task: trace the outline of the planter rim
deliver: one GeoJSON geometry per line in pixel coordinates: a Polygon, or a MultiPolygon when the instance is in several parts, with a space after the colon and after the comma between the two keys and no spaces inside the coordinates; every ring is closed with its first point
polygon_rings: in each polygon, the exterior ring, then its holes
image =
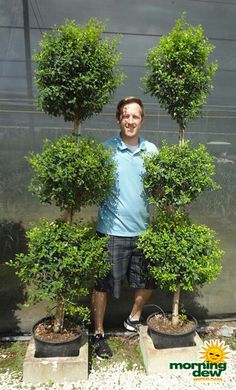
{"type": "MultiPolygon", "coordinates": [[[[158,314],[162,314],[163,317],[163,313],[157,312],[153,312],[155,313],[150,314],[147,318],[146,322],[149,328],[153,331],[162,335],[167,335],[170,337],[176,338],[177,337],[191,333],[196,331],[198,324],[198,323],[195,317],[187,313],[187,315],[186,313],[188,319],[193,320],[193,321],[195,324],[195,326],[190,330],[184,332],[174,333],[166,333],[162,331],[155,329],[148,323],[151,318],[158,314]]],[[[167,314],[167,315],[172,313],[164,313],[167,314]]]]}
{"type": "Polygon", "coordinates": [[[76,335],[68,340],[60,341],[58,342],[57,340],[56,342],[48,340],[44,340],[43,338],[40,338],[36,336],[34,331],[38,325],[46,320],[52,319],[54,317],[47,316],[49,317],[44,317],[39,320],[34,324],[32,328],[32,332],[34,339],[40,342],[42,342],[46,344],[53,345],[60,345],[72,343],[77,339],[81,337],[83,332],[82,330],[76,335]]]}

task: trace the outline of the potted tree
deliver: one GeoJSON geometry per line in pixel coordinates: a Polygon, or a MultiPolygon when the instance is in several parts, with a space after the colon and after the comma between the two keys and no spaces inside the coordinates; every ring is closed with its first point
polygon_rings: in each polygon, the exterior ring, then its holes
{"type": "Polygon", "coordinates": [[[148,192],[150,201],[158,208],[152,224],[140,238],[139,247],[143,249],[151,276],[157,281],[162,288],[166,288],[173,293],[172,311],[170,315],[154,314],[150,316],[147,321],[151,335],[154,336],[154,345],[159,348],[192,345],[196,328],[196,320],[179,311],[181,289],[192,291],[195,287],[200,286],[215,279],[220,272],[221,266],[220,262],[222,253],[214,231],[203,225],[198,226],[191,221],[186,207],[204,191],[216,189],[218,185],[213,181],[214,171],[213,159],[202,144],[195,148],[188,142],[184,142],[184,131],[187,123],[197,115],[205,100],[206,94],[212,86],[211,80],[216,68],[216,64],[207,64],[208,57],[213,48],[204,36],[201,26],[194,28],[186,23],[183,14],[171,32],[160,40],[160,44],[149,52],[147,59],[148,72],[145,79],[146,91],[158,98],[160,105],[166,109],[171,116],[179,124],[179,145],[168,146],[164,143],[159,153],[145,160],[146,173],[144,177],[144,185],[148,192]]]}
{"type": "MultiPolygon", "coordinates": [[[[38,322],[33,329],[36,342],[36,356],[61,356],[58,354],[78,353],[78,344],[74,347],[71,341],[72,330],[68,331],[71,327],[77,333],[73,321],[67,321],[65,326],[65,313],[71,315],[79,313],[84,322],[88,319],[88,309],[78,306],[79,298],[88,295],[90,284],[108,271],[106,260],[106,240],[97,236],[90,227],[75,223],[72,218],[74,212],[84,206],[100,203],[107,194],[113,181],[114,165],[109,156],[109,152],[92,140],[82,140],[78,144],[71,137],[59,137],[55,143],[48,141],[44,144],[42,153],[31,154],[29,160],[33,168],[34,172],[30,187],[33,193],[37,194],[42,203],[55,203],[61,210],[66,209],[70,210],[70,220],[59,219],[54,222],[43,221],[40,226],[36,226],[27,232],[28,244],[28,254],[17,254],[15,261],[10,262],[20,279],[30,287],[29,294],[29,302],[34,303],[44,299],[50,300],[51,306],[55,307],[53,319],[38,322]],[[58,344],[62,339],[63,343],[55,347],[55,340],[58,344]],[[67,337],[70,341],[68,347],[67,337]],[[50,349],[51,343],[54,349],[50,349]],[[69,353],[69,347],[73,348],[69,353]]],[[[81,340],[79,335],[74,341],[81,340]]]]}
{"type": "Polygon", "coordinates": [[[154,336],[154,343],[159,347],[170,347],[192,345],[197,324],[195,319],[180,312],[180,290],[192,291],[197,287],[214,280],[220,272],[221,268],[220,261],[222,254],[218,241],[215,237],[215,232],[204,225],[197,225],[191,221],[185,206],[189,205],[202,191],[216,188],[216,184],[211,177],[214,173],[214,167],[211,156],[205,151],[205,147],[201,145],[197,148],[193,148],[186,142],[181,148],[177,145],[168,146],[164,145],[158,154],[145,161],[146,169],[146,175],[144,179],[145,186],[150,195],[149,199],[157,208],[152,224],[139,238],[139,247],[143,249],[147,261],[150,274],[156,281],[161,288],[165,288],[173,294],[171,314],[163,317],[159,314],[149,316],[147,322],[150,327],[150,331],[154,336]]]}
{"type": "Polygon", "coordinates": [[[94,114],[101,111],[104,105],[110,100],[115,89],[121,82],[124,76],[116,65],[119,58],[117,51],[117,40],[110,41],[101,37],[104,30],[104,24],[96,19],[91,19],[83,26],[77,25],[72,21],[67,20],[61,27],[43,35],[40,45],[41,49],[34,57],[37,65],[36,74],[36,82],[39,92],[39,106],[46,113],[56,116],[63,116],[64,120],[75,122],[71,135],[60,137],[54,142],[45,139],[42,153],[31,153],[28,159],[33,169],[33,175],[30,187],[31,191],[38,196],[41,203],[48,204],[54,203],[63,212],[62,217],[53,222],[43,221],[40,226],[35,227],[28,231],[28,254],[18,254],[9,264],[15,268],[17,274],[30,288],[28,302],[32,303],[47,298],[54,306],[53,317],[41,320],[32,328],[36,335],[36,351],[37,356],[66,356],[78,354],[78,344],[72,351],[60,346],[54,351],[55,345],[62,341],[65,345],[65,340],[79,331],[70,317],[65,320],[65,314],[70,315],[78,313],[83,320],[88,319],[88,309],[77,305],[79,298],[88,295],[90,284],[107,272],[106,255],[106,238],[100,238],[93,232],[92,228],[81,223],[75,223],[73,217],[75,212],[86,206],[99,203],[107,196],[114,178],[115,167],[110,157],[110,152],[93,140],[79,137],[79,123],[94,114]],[[54,348],[49,352],[49,344],[54,348]],[[40,350],[37,349],[40,338],[40,350]]]}
{"type": "Polygon", "coordinates": [[[35,357],[68,356],[78,356],[79,352],[84,325],[89,319],[89,309],[80,304],[79,300],[89,294],[89,285],[100,275],[104,275],[108,269],[106,258],[106,242],[95,235],[90,227],[67,223],[60,221],[51,222],[44,220],[41,224],[27,231],[28,249],[28,254],[18,254],[9,264],[15,268],[18,276],[28,287],[28,304],[34,304],[43,300],[48,301],[48,317],[39,320],[33,327],[33,335],[35,343],[35,357]]]}

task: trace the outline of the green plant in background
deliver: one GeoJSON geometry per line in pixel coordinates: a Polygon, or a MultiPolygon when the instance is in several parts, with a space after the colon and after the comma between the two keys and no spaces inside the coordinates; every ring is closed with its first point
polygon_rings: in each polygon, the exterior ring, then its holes
{"type": "Polygon", "coordinates": [[[179,126],[179,142],[181,146],[184,142],[184,131],[187,123],[198,115],[205,101],[207,93],[212,89],[212,78],[217,68],[217,64],[214,62],[210,64],[208,62],[209,55],[213,51],[214,47],[203,34],[203,30],[201,26],[195,27],[185,22],[185,12],[181,17],[177,21],[175,26],[167,35],[162,37],[158,45],[150,50],[146,58],[147,73],[144,79],[145,91],[158,99],[160,106],[164,108],[170,115],[172,119],[176,120],[179,126]]]}
{"type": "Polygon", "coordinates": [[[138,247],[143,249],[151,276],[157,281],[161,287],[173,292],[172,313],[172,325],[177,326],[180,321],[179,309],[181,289],[192,291],[196,286],[200,286],[215,279],[221,271],[221,258],[223,254],[215,237],[215,232],[202,225],[198,226],[190,221],[186,207],[204,191],[220,188],[213,179],[215,172],[213,158],[206,150],[205,146],[201,145],[195,148],[188,142],[184,142],[184,131],[187,123],[196,117],[205,101],[206,95],[212,86],[211,81],[217,67],[216,63],[208,64],[208,57],[214,48],[204,36],[201,25],[196,28],[186,23],[184,13],[169,34],[161,38],[159,45],[150,50],[147,57],[147,73],[144,79],[146,93],[150,93],[158,99],[161,107],[165,108],[178,125],[179,131],[179,145],[169,146],[164,142],[159,153],[145,159],[144,185],[148,193],[150,203],[155,204],[157,211],[152,223],[144,234],[140,236],[138,247]]]}
{"type": "Polygon", "coordinates": [[[96,18],[92,18],[84,25],[78,25],[73,21],[67,20],[59,28],[55,27],[52,32],[43,34],[43,37],[40,42],[40,51],[33,56],[37,66],[36,73],[36,82],[39,92],[39,106],[41,110],[53,116],[62,116],[65,121],[73,121],[75,130],[77,131],[80,123],[94,114],[101,112],[105,104],[109,102],[115,90],[122,82],[125,76],[121,71],[117,64],[121,56],[117,51],[118,39],[111,40],[101,37],[105,30],[105,24],[96,18]]]}
{"type": "Polygon", "coordinates": [[[16,273],[24,283],[29,286],[29,294],[28,301],[30,305],[43,300],[43,299],[50,300],[52,306],[56,304],[56,309],[54,325],[54,332],[60,332],[63,330],[64,318],[65,313],[72,315],[78,312],[85,322],[89,320],[89,309],[82,306],[78,306],[78,297],[88,296],[90,286],[96,279],[104,276],[107,272],[109,268],[106,252],[107,242],[107,238],[98,238],[98,236],[93,234],[92,229],[87,226],[81,226],[74,224],[65,223],[61,221],[49,222],[45,220],[38,226],[33,228],[27,232],[28,246],[28,254],[18,254],[15,260],[8,263],[16,269],[16,273]]]}

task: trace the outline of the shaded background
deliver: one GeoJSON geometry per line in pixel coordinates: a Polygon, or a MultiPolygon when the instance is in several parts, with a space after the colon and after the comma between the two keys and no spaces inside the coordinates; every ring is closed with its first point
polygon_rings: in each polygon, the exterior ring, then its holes
{"type": "MultiPolygon", "coordinates": [[[[25,157],[29,152],[41,150],[43,138],[55,139],[60,135],[69,133],[73,125],[58,118],[52,118],[37,111],[35,100],[37,93],[33,80],[34,64],[31,59],[43,32],[50,30],[53,25],[60,25],[67,18],[75,19],[79,23],[83,24],[91,17],[97,17],[103,20],[109,18],[105,35],[112,38],[118,34],[122,37],[119,49],[122,54],[120,64],[127,76],[124,85],[117,90],[112,103],[106,106],[101,114],[96,116],[82,124],[82,134],[92,136],[101,141],[118,133],[114,115],[116,104],[123,97],[129,95],[138,95],[144,100],[146,118],[143,128],[144,136],[159,147],[164,138],[171,143],[177,143],[177,126],[150,96],[143,94],[141,78],[145,73],[145,58],[148,50],[158,43],[161,36],[169,32],[183,11],[187,12],[186,22],[195,25],[201,24],[205,34],[216,47],[210,59],[218,61],[218,70],[214,79],[214,90],[208,97],[201,116],[188,125],[186,135],[194,144],[203,143],[216,158],[217,178],[223,189],[202,196],[190,209],[194,220],[215,229],[225,251],[222,274],[215,282],[192,294],[186,294],[183,298],[186,309],[198,318],[233,317],[236,313],[235,265],[236,209],[236,151],[235,131],[236,125],[236,0],[228,1],[180,0],[176,1],[162,0],[149,1],[133,0],[126,1],[122,0],[0,0],[0,179],[0,332],[4,334],[23,332],[28,332],[34,322],[45,313],[46,303],[28,308],[24,308],[25,293],[13,270],[7,267],[4,262],[26,248],[25,231],[32,222],[36,222],[42,217],[55,218],[59,214],[55,208],[42,206],[28,191],[31,172],[25,157]]],[[[132,293],[126,284],[120,300],[111,299],[106,313],[106,328],[120,328],[129,311],[132,301],[132,293]]],[[[152,303],[159,305],[166,310],[170,309],[170,295],[158,290],[153,294],[152,303]]],[[[96,219],[96,207],[82,212],[84,219],[96,219]]]]}

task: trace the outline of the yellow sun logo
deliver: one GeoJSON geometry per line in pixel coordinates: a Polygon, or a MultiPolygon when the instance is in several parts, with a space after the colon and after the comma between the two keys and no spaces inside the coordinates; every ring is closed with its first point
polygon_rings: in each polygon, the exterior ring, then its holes
{"type": "Polygon", "coordinates": [[[229,358],[228,353],[229,355],[229,347],[225,345],[224,341],[215,340],[211,340],[209,341],[205,341],[204,345],[201,347],[201,351],[199,351],[200,355],[203,355],[199,357],[204,360],[202,361],[213,363],[224,363],[229,358]]]}

